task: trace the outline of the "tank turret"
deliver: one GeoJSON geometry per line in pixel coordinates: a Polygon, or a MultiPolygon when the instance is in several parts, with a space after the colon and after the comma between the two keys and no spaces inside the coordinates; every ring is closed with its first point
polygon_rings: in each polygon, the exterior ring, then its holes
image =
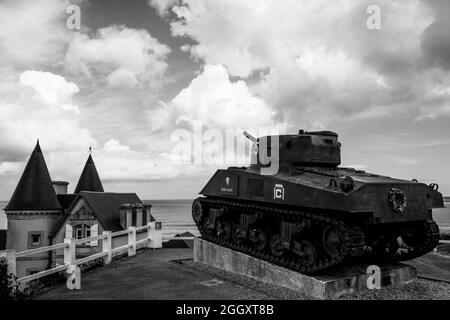
{"type": "Polygon", "coordinates": [[[291,166],[329,167],[333,168],[339,166],[341,162],[340,151],[341,144],[338,140],[338,135],[331,131],[313,131],[309,132],[300,129],[297,135],[277,135],[261,137],[257,139],[253,137],[248,133],[244,132],[245,136],[255,143],[251,161],[251,167],[256,168],[271,165],[265,161],[261,161],[260,157],[262,153],[256,152],[261,148],[266,148],[267,153],[263,153],[267,155],[272,161],[278,159],[280,167],[291,166]],[[273,148],[278,148],[278,153],[272,151],[273,148]]]}

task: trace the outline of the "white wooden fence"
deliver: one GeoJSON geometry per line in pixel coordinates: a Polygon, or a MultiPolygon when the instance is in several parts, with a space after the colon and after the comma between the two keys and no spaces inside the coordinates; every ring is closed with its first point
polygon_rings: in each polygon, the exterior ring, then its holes
{"type": "Polygon", "coordinates": [[[105,264],[109,264],[112,260],[112,257],[118,254],[127,252],[128,256],[132,256],[136,254],[137,247],[158,248],[162,248],[162,229],[156,230],[156,223],[152,222],[142,227],[130,227],[125,230],[112,233],[106,230],[102,235],[80,239],[66,238],[63,243],[53,245],[19,252],[15,252],[15,250],[8,250],[0,251],[0,258],[5,256],[8,266],[8,272],[16,275],[16,259],[26,257],[45,252],[61,249],[64,251],[64,264],[30,275],[22,277],[17,280],[22,287],[28,282],[56,273],[64,271],[68,272],[72,276],[79,276],[79,274],[75,275],[79,270],[78,266],[97,259],[103,258],[105,264]],[[76,260],[76,246],[84,243],[102,240],[102,251],[76,260]],[[124,236],[127,235],[128,239],[126,244],[112,249],[112,238],[117,237],[124,236]],[[136,232],[147,232],[146,238],[140,240],[136,240],[136,232]]]}

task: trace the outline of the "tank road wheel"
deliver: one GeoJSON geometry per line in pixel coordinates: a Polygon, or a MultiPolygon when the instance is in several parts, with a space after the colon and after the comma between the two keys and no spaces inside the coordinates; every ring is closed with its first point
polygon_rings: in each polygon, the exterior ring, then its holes
{"type": "Polygon", "coordinates": [[[270,240],[269,246],[272,254],[273,255],[277,257],[281,257],[284,253],[285,251],[282,244],[282,239],[280,234],[275,234],[277,235],[272,236],[270,240]]]}
{"type": "Polygon", "coordinates": [[[201,226],[203,230],[204,233],[209,236],[210,235],[212,234],[212,229],[209,228],[209,220],[207,216],[204,220],[202,225],[201,226]]]}
{"type": "Polygon", "coordinates": [[[318,255],[317,252],[315,245],[311,242],[306,240],[297,241],[299,240],[294,240],[293,246],[294,246],[293,250],[294,252],[297,256],[300,261],[300,263],[308,267],[313,266],[314,266],[318,259],[318,255]]]}
{"type": "Polygon", "coordinates": [[[198,199],[196,199],[193,204],[192,209],[192,215],[193,219],[197,226],[199,226],[203,215],[203,211],[201,201],[198,199]]]}
{"type": "Polygon", "coordinates": [[[234,224],[234,225],[232,228],[232,239],[234,243],[238,245],[242,244],[244,239],[243,238],[241,234],[241,229],[239,224],[234,224]]]}
{"type": "Polygon", "coordinates": [[[262,229],[258,228],[255,228],[251,230],[251,235],[250,239],[253,243],[254,244],[254,248],[259,252],[264,252],[267,247],[268,241],[268,236],[266,232],[262,229]]]}
{"type": "Polygon", "coordinates": [[[326,252],[333,258],[337,257],[340,253],[340,250],[342,246],[342,240],[339,231],[336,227],[330,226],[324,230],[322,239],[323,243],[323,247],[324,247],[326,252]]]}
{"type": "Polygon", "coordinates": [[[226,221],[219,221],[219,226],[218,228],[219,232],[218,234],[220,238],[227,241],[231,239],[232,233],[232,226],[230,222],[226,221]]]}
{"type": "Polygon", "coordinates": [[[318,257],[316,249],[313,243],[305,240],[304,239],[301,243],[304,253],[303,260],[305,261],[306,265],[310,266],[314,265],[317,260],[318,257]]]}

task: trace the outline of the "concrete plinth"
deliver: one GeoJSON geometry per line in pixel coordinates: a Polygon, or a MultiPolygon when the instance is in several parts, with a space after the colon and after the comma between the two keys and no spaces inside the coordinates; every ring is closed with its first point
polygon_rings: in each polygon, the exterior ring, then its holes
{"type": "MultiPolygon", "coordinates": [[[[355,293],[363,293],[369,291],[368,284],[369,275],[367,271],[368,264],[362,264],[329,269],[321,272],[316,275],[304,275],[299,273],[224,247],[212,243],[199,238],[194,239],[194,261],[200,263],[222,269],[226,271],[242,275],[256,279],[260,281],[284,287],[294,290],[311,297],[321,299],[327,299],[339,297],[344,294],[355,293]]],[[[408,282],[416,278],[417,273],[415,267],[409,266],[402,264],[385,264],[379,265],[381,273],[381,287],[400,284],[408,282]]]]}

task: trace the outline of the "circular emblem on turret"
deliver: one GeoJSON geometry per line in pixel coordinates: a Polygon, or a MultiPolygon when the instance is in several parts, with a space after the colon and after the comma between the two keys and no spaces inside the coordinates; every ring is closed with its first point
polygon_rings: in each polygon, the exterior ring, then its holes
{"type": "Polygon", "coordinates": [[[402,214],[407,204],[407,200],[405,195],[400,189],[396,188],[392,188],[389,193],[388,195],[388,199],[389,205],[393,211],[402,214]]]}

